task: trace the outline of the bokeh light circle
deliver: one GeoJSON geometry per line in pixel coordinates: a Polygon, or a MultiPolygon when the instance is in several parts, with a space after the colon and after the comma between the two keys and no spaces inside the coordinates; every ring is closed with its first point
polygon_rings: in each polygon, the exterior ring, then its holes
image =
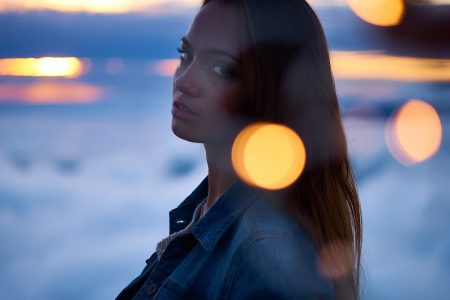
{"type": "Polygon", "coordinates": [[[293,183],[301,174],[304,168],[306,161],[306,154],[304,144],[298,135],[291,129],[283,125],[266,123],[257,123],[244,128],[238,135],[233,143],[232,152],[232,160],[233,166],[236,172],[241,179],[248,183],[265,189],[274,190],[285,188],[293,183]]]}
{"type": "Polygon", "coordinates": [[[405,9],[405,5],[404,0],[347,0],[348,5],[356,15],[365,21],[372,24],[380,26],[393,26],[398,25],[401,21],[403,17],[405,9]]]}
{"type": "Polygon", "coordinates": [[[434,108],[427,102],[417,99],[412,99],[402,106],[394,115],[387,124],[385,133],[387,146],[392,155],[400,162],[406,165],[410,165],[424,161],[430,158],[439,150],[442,140],[442,125],[438,114],[434,108]]]}
{"type": "Polygon", "coordinates": [[[84,59],[84,60],[74,57],[43,57],[39,58],[10,58],[0,59],[0,76],[22,76],[45,77],[64,77],[75,78],[87,72],[90,64],[88,60],[84,59]]]}

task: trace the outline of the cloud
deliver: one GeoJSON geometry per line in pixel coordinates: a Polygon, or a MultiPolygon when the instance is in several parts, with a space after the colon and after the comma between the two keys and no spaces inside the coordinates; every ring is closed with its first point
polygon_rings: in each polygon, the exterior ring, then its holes
{"type": "Polygon", "coordinates": [[[200,146],[182,141],[173,136],[167,123],[170,119],[169,115],[155,114],[150,118],[116,117],[110,114],[106,118],[93,115],[82,120],[71,117],[74,113],[67,110],[65,115],[55,114],[42,119],[39,114],[2,116],[0,124],[0,135],[5,142],[10,134],[29,137],[18,143],[2,143],[0,150],[0,209],[1,240],[8,245],[0,250],[1,271],[0,295],[1,299],[84,299],[113,298],[143,267],[158,241],[168,233],[168,212],[186,197],[205,175],[205,164],[200,146]],[[77,162],[78,168],[68,173],[60,168],[61,160],[68,160],[77,162]],[[170,172],[177,163],[189,161],[190,167],[174,174],[170,172]],[[17,164],[17,157],[30,164],[26,169],[17,164]]]}

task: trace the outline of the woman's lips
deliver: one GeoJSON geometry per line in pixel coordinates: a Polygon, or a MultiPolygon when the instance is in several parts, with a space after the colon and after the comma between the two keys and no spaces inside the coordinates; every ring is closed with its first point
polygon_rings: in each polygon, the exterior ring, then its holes
{"type": "Polygon", "coordinates": [[[172,111],[172,115],[177,118],[187,120],[191,120],[195,118],[197,116],[196,115],[190,108],[179,101],[175,101],[173,102],[172,111]]]}

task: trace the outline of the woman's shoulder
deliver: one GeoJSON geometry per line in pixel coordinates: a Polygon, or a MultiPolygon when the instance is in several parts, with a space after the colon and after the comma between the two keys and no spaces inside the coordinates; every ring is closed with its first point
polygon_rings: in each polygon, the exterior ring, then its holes
{"type": "Polygon", "coordinates": [[[261,296],[265,299],[317,299],[331,299],[333,294],[332,284],[330,280],[321,276],[317,268],[317,252],[312,241],[303,229],[299,227],[294,220],[274,207],[263,199],[257,199],[244,213],[236,226],[235,241],[239,244],[229,278],[230,292],[230,299],[247,299],[261,296]]]}
{"type": "Polygon", "coordinates": [[[309,252],[314,253],[315,251],[314,245],[309,235],[299,224],[293,217],[284,211],[273,202],[277,200],[268,200],[263,197],[257,197],[242,215],[238,223],[239,230],[243,231],[243,235],[249,240],[247,241],[265,239],[284,239],[290,241],[290,243],[298,244],[303,248],[309,252]]]}

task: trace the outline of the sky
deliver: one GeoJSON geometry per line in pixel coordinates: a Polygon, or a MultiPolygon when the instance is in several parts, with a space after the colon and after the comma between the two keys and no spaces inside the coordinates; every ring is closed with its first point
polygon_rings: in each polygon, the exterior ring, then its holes
{"type": "MultiPolygon", "coordinates": [[[[201,0],[108,0],[99,0],[95,1],[85,0],[68,1],[54,0],[3,0],[0,4],[0,11],[19,11],[42,10],[50,9],[65,12],[85,12],[96,13],[117,14],[131,12],[140,12],[152,14],[179,14],[196,7],[201,3],[201,0]]],[[[352,5],[357,6],[365,1],[355,0],[309,0],[308,2],[314,7],[328,7],[352,5]]],[[[407,0],[411,3],[422,3],[437,5],[446,5],[450,4],[450,0],[407,0]]],[[[385,0],[375,0],[371,3],[383,2],[385,0]]],[[[391,2],[391,5],[400,1],[396,0],[391,2]]]]}
{"type": "Polygon", "coordinates": [[[9,0],[4,0],[0,5],[0,11],[19,11],[42,10],[48,9],[66,12],[82,12],[116,14],[131,12],[143,12],[152,14],[169,13],[178,13],[187,9],[198,5],[199,0],[154,0],[150,1],[144,0],[118,0],[96,1],[81,0],[75,1],[44,0],[36,1],[9,0]]]}
{"type": "MultiPolygon", "coordinates": [[[[177,13],[182,10],[198,6],[201,1],[197,0],[116,0],[93,1],[85,0],[72,1],[44,0],[27,1],[21,0],[4,0],[0,5],[0,11],[24,11],[40,9],[53,9],[68,12],[85,11],[95,13],[122,13],[139,11],[149,13],[177,13]]],[[[345,5],[345,0],[310,0],[309,3],[314,6],[328,6],[345,5]]]]}
{"type": "MultiPolygon", "coordinates": [[[[85,0],[71,1],[45,0],[36,1],[12,0],[4,0],[0,5],[0,10],[4,11],[9,10],[19,10],[42,9],[50,8],[55,9],[60,9],[66,11],[86,10],[94,12],[103,12],[108,13],[117,12],[121,12],[121,13],[130,11],[156,8],[163,5],[175,5],[197,6],[200,2],[200,0],[150,0],[120,0],[98,1],[89,1],[85,0]]],[[[344,5],[348,2],[344,0],[310,0],[309,3],[314,6],[331,6],[344,5]]],[[[448,0],[434,0],[435,3],[448,3],[448,0]]]]}
{"type": "MultiPolygon", "coordinates": [[[[68,1],[54,0],[3,0],[0,4],[0,11],[19,11],[42,10],[48,9],[66,12],[83,12],[98,13],[117,14],[131,12],[141,12],[151,14],[179,14],[196,7],[201,3],[201,0],[108,0],[99,0],[95,1],[85,0],[68,1]]],[[[357,5],[364,2],[359,0],[309,0],[308,2],[314,7],[328,7],[352,5],[357,5]]],[[[450,4],[450,0],[409,0],[410,3],[424,3],[438,5],[446,5],[450,4]]],[[[385,0],[375,0],[371,3],[383,2],[385,0]]],[[[395,0],[390,3],[390,5],[401,1],[395,0]]]]}

